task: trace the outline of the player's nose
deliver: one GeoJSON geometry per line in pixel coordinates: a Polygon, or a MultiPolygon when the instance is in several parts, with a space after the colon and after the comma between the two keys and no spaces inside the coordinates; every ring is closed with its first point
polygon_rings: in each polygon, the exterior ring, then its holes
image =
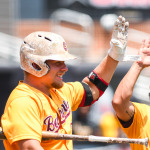
{"type": "Polygon", "coordinates": [[[68,70],[68,68],[64,62],[61,68],[61,71],[67,72],[68,70]]]}

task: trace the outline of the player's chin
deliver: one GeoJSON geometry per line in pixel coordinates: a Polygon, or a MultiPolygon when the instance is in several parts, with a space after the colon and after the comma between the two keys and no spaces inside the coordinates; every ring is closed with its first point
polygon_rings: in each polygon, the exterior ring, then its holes
{"type": "Polygon", "coordinates": [[[62,88],[64,84],[64,82],[62,81],[58,81],[60,82],[55,82],[52,84],[53,88],[58,89],[62,88]]]}

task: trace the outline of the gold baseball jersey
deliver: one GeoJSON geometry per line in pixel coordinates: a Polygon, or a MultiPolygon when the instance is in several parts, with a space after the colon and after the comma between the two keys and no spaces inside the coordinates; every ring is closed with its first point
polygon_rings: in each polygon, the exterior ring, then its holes
{"type": "MultiPolygon", "coordinates": [[[[127,128],[123,128],[123,127],[120,122],[119,122],[121,126],[121,127],[126,134],[128,138],[145,138],[150,137],[150,106],[149,106],[145,104],[138,103],[132,102],[135,108],[135,112],[132,124],[127,128]]],[[[147,146],[136,144],[130,144],[132,150],[146,150],[150,149],[150,142],[149,140],[148,148],[145,147],[147,146]]]]}
{"type": "Polygon", "coordinates": [[[46,131],[58,133],[68,134],[72,134],[72,111],[76,110],[81,102],[84,94],[84,88],[80,82],[76,82],[64,83],[64,86],[60,89],[51,89],[50,92],[51,98],[45,94],[38,90],[20,81],[18,85],[12,92],[6,104],[5,108],[4,113],[1,118],[1,124],[4,133],[8,140],[4,140],[4,145],[6,150],[19,150],[18,146],[15,142],[19,140],[28,139],[34,139],[40,141],[42,146],[44,150],[69,150],[73,149],[72,140],[57,140],[41,141],[41,137],[42,131],[46,131]]]}

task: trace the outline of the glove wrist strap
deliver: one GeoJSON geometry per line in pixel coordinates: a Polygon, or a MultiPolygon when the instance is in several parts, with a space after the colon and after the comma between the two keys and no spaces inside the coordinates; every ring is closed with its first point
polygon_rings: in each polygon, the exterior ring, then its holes
{"type": "Polygon", "coordinates": [[[123,61],[124,57],[124,54],[119,54],[114,52],[113,49],[109,49],[108,54],[110,57],[117,61],[123,61]]]}

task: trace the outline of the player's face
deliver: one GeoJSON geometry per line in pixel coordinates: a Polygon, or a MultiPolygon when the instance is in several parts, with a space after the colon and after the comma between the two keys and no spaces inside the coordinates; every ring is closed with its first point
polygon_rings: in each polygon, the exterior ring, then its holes
{"type": "Polygon", "coordinates": [[[63,80],[62,82],[63,78],[63,74],[64,75],[67,70],[68,72],[68,70],[67,66],[66,66],[64,61],[57,61],[53,60],[49,60],[45,62],[49,65],[50,68],[50,71],[48,73],[45,77],[47,78],[47,86],[49,86],[49,88],[54,88],[58,89],[62,87],[63,85],[63,80]]]}

